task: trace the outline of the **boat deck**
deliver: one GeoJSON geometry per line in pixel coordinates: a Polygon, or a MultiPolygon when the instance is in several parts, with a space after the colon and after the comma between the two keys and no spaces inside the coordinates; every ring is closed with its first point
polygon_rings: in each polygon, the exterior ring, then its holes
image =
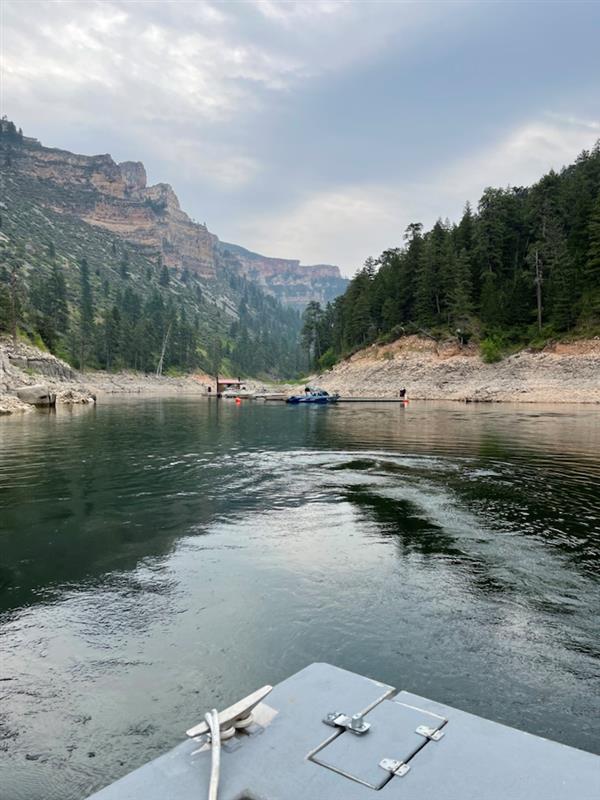
{"type": "MultiPolygon", "coordinates": [[[[404,691],[398,693],[390,686],[326,664],[313,664],[275,687],[255,711],[255,723],[222,744],[219,800],[417,800],[437,796],[452,800],[585,800],[600,797],[600,757],[522,732],[404,691]],[[358,736],[345,726],[325,723],[327,716],[363,714],[369,730],[358,736]]],[[[208,797],[211,758],[210,745],[201,738],[191,739],[93,795],[94,800],[188,800],[208,797]]],[[[200,712],[197,720],[182,721],[182,728],[203,718],[200,712]]]]}

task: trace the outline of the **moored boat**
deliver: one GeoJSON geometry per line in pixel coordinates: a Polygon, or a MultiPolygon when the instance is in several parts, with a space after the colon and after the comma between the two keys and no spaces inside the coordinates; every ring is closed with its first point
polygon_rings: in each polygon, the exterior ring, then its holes
{"type": "Polygon", "coordinates": [[[322,405],[336,403],[339,398],[338,393],[330,394],[325,390],[314,387],[306,387],[304,394],[298,395],[293,395],[287,398],[287,404],[317,404],[322,405]]]}
{"type": "Polygon", "coordinates": [[[233,398],[250,399],[254,398],[254,393],[249,390],[245,387],[241,387],[239,388],[232,388],[225,390],[222,394],[222,398],[233,398]]]}

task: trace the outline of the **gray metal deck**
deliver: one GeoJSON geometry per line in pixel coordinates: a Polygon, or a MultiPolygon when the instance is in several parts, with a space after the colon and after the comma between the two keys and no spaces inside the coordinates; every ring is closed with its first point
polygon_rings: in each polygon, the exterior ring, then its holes
{"type": "MultiPolygon", "coordinates": [[[[257,724],[222,745],[219,800],[394,800],[425,800],[434,796],[450,800],[592,800],[600,797],[600,757],[507,727],[406,692],[396,693],[392,687],[326,664],[313,664],[275,687],[256,711],[257,724]],[[332,711],[351,715],[361,712],[372,727],[362,736],[325,724],[322,719],[332,711]],[[404,764],[396,775],[379,765],[383,759],[404,764]],[[430,738],[422,734],[428,728],[430,738]]],[[[94,800],[200,800],[207,797],[211,759],[210,748],[190,739],[92,796],[94,800]]]]}

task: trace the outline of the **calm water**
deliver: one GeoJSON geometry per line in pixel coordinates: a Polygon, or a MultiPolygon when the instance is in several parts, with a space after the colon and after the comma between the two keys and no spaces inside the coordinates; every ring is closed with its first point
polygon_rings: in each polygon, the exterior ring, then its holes
{"type": "Polygon", "coordinates": [[[407,408],[383,405],[312,408],[190,400],[141,401],[0,421],[0,789],[2,800],[77,800],[178,742],[208,707],[227,705],[260,685],[277,681],[313,661],[325,660],[470,711],[589,750],[600,752],[599,716],[600,412],[593,408],[477,406],[413,403],[407,408]]]}

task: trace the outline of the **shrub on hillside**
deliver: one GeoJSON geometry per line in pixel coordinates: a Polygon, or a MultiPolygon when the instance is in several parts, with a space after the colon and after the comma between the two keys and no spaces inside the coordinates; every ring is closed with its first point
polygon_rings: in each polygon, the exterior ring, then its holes
{"type": "Polygon", "coordinates": [[[318,359],[318,365],[321,371],[326,371],[331,369],[337,362],[337,358],[331,347],[318,359]]]}
{"type": "Polygon", "coordinates": [[[496,338],[489,337],[482,340],[480,344],[480,348],[483,360],[486,363],[494,363],[500,361],[502,358],[502,353],[500,344],[496,338]]]}

